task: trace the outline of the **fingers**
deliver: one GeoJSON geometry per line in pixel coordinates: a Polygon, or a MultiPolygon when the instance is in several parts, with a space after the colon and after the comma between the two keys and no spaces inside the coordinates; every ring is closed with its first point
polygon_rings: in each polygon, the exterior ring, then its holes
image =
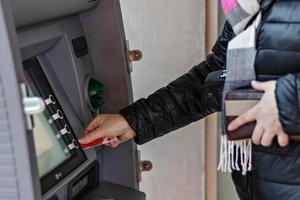
{"type": "Polygon", "coordinates": [[[100,138],[102,138],[106,136],[106,135],[105,131],[101,130],[101,128],[97,128],[97,129],[89,133],[80,139],[79,142],[82,144],[87,144],[92,142],[100,138]]]}
{"type": "Polygon", "coordinates": [[[119,145],[120,143],[117,139],[117,141],[112,142],[109,146],[114,149],[115,147],[116,149],[119,145]]]}
{"type": "Polygon", "coordinates": [[[243,114],[239,116],[239,117],[229,124],[228,129],[228,131],[233,131],[237,129],[243,125],[245,124],[256,120],[256,106],[254,107],[243,114]]]}
{"type": "Polygon", "coordinates": [[[269,82],[264,82],[252,81],[251,83],[253,88],[256,90],[261,91],[265,91],[267,86],[267,83],[269,82]]]}
{"type": "Polygon", "coordinates": [[[274,92],[276,84],[276,81],[272,81],[264,82],[252,81],[252,87],[256,90],[265,92],[258,104],[248,111],[240,116],[229,124],[228,129],[229,131],[233,131],[246,124],[253,121],[257,121],[257,125],[254,130],[252,136],[252,140],[254,144],[258,145],[269,146],[272,144],[274,137],[277,137],[278,143],[282,147],[286,146],[289,142],[289,138],[282,130],[279,126],[276,125],[280,123],[278,117],[276,113],[276,102],[274,92]]]}
{"type": "Polygon", "coordinates": [[[273,134],[269,132],[265,132],[263,128],[261,126],[257,125],[254,130],[253,134],[252,135],[252,140],[254,144],[258,145],[262,145],[266,147],[267,147],[271,145],[273,141],[275,136],[277,135],[278,140],[278,144],[282,147],[283,147],[287,146],[289,142],[289,138],[288,135],[283,132],[281,132],[277,134],[273,134]]]}
{"type": "Polygon", "coordinates": [[[104,145],[107,146],[111,148],[117,148],[119,145],[120,144],[122,143],[118,140],[120,139],[118,139],[114,140],[114,141],[104,145]]]}
{"type": "Polygon", "coordinates": [[[119,141],[122,143],[127,141],[133,138],[134,136],[134,134],[133,133],[129,131],[129,132],[126,133],[122,135],[118,136],[119,141]]]}
{"type": "Polygon", "coordinates": [[[273,141],[273,140],[276,135],[270,132],[265,132],[262,137],[261,144],[263,146],[267,147],[271,145],[273,141]]]}
{"type": "Polygon", "coordinates": [[[278,133],[278,144],[282,147],[284,147],[288,145],[289,143],[289,139],[288,135],[283,132],[282,131],[279,135],[278,133]]]}
{"type": "Polygon", "coordinates": [[[261,140],[264,133],[264,130],[261,126],[257,125],[254,130],[252,137],[252,140],[254,144],[259,145],[261,144],[261,140]]]}
{"type": "Polygon", "coordinates": [[[134,136],[135,135],[131,132],[128,132],[124,134],[116,137],[117,139],[112,142],[108,144],[105,145],[108,146],[112,148],[116,148],[121,144],[133,138],[134,136]]]}
{"type": "MultiPolygon", "coordinates": [[[[266,147],[271,146],[272,143],[276,135],[269,132],[263,132],[263,129],[256,130],[256,133],[253,134],[252,139],[253,143],[257,145],[261,145],[266,147]]],[[[277,134],[278,144],[282,147],[283,147],[287,146],[289,142],[289,138],[286,134],[282,132],[283,133],[277,134]]]]}
{"type": "Polygon", "coordinates": [[[88,134],[98,128],[100,124],[101,118],[101,116],[99,116],[94,119],[92,121],[87,127],[85,130],[85,134],[88,134]]]}

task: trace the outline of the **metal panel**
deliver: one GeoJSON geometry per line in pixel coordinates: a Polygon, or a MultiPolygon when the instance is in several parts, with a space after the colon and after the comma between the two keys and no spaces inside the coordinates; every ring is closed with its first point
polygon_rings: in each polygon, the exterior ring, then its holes
{"type": "MultiPolygon", "coordinates": [[[[127,51],[125,47],[125,42],[126,42],[121,13],[120,5],[118,0],[102,0],[98,7],[88,12],[81,15],[81,20],[89,46],[94,67],[95,76],[104,83],[107,91],[105,95],[106,102],[102,111],[104,113],[118,113],[118,110],[128,105],[132,100],[132,91],[130,74],[128,68],[128,62],[127,51]]],[[[104,148],[99,155],[101,161],[101,178],[104,180],[124,185],[129,187],[138,188],[136,169],[136,146],[131,140],[114,150],[108,148],[104,148]]]]}
{"type": "MultiPolygon", "coordinates": [[[[68,102],[75,111],[76,116],[80,121],[82,125],[86,125],[90,120],[87,105],[85,102],[84,90],[86,77],[92,73],[92,64],[88,56],[77,58],[74,53],[72,47],[71,40],[84,35],[78,16],[74,16],[54,21],[51,23],[40,26],[36,26],[18,33],[19,44],[21,49],[22,57],[25,60],[35,56],[40,55],[40,62],[42,62],[43,66],[48,66],[44,69],[47,75],[51,73],[58,79],[54,81],[51,80],[52,76],[48,75],[51,83],[61,85],[62,90],[68,99],[68,102]]],[[[78,133],[80,137],[82,133],[78,133]]],[[[67,117],[72,118],[72,115],[67,117]]]]}
{"type": "Polygon", "coordinates": [[[0,199],[28,200],[29,199],[36,200],[40,199],[40,189],[35,155],[32,135],[30,132],[26,132],[25,119],[21,102],[22,102],[22,96],[20,91],[21,75],[21,70],[22,66],[18,49],[15,28],[9,3],[9,0],[0,0],[0,47],[1,45],[0,57],[1,61],[0,66],[0,86],[1,90],[0,97],[1,106],[0,111],[3,115],[3,117],[0,121],[0,135],[9,135],[5,143],[1,142],[0,152],[1,158],[6,158],[1,161],[0,167],[1,175],[0,173],[1,181],[8,180],[10,184],[8,185],[0,185],[0,199]]]}
{"type": "Polygon", "coordinates": [[[93,8],[101,1],[99,0],[12,0],[13,10],[17,27],[19,27],[36,23],[68,15],[76,13],[93,8]]]}

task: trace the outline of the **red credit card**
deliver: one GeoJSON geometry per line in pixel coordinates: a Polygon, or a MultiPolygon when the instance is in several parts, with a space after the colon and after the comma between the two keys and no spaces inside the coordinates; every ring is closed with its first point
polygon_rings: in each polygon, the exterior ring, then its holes
{"type": "Polygon", "coordinates": [[[80,144],[81,149],[84,150],[90,149],[98,146],[108,144],[112,142],[114,142],[118,139],[115,137],[113,138],[100,138],[96,140],[93,141],[93,142],[85,144],[80,144]]]}

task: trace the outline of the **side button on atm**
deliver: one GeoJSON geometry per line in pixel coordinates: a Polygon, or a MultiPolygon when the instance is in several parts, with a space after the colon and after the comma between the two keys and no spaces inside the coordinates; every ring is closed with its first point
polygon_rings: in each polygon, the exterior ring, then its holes
{"type": "Polygon", "coordinates": [[[45,104],[43,100],[41,98],[37,97],[27,97],[23,99],[24,111],[26,115],[31,115],[38,114],[42,113],[45,109],[45,104]]]}
{"type": "Polygon", "coordinates": [[[27,90],[26,85],[25,83],[21,83],[20,86],[23,99],[22,100],[24,112],[26,115],[27,128],[28,130],[32,130],[33,129],[33,125],[31,117],[31,115],[38,114],[42,113],[45,109],[45,103],[42,98],[36,97],[28,97],[27,94],[27,90]]]}

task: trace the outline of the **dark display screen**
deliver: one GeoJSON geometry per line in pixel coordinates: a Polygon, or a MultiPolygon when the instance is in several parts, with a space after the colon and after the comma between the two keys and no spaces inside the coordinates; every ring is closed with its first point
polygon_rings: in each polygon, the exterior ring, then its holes
{"type": "MultiPolygon", "coordinates": [[[[34,115],[32,119],[34,124],[33,132],[35,143],[35,148],[38,164],[38,168],[39,176],[42,177],[50,172],[65,161],[69,159],[72,155],[61,136],[57,127],[50,124],[48,119],[49,113],[46,114],[47,110],[42,114],[34,115]]],[[[33,96],[36,94],[30,92],[29,94],[33,96]]],[[[31,87],[29,91],[32,89],[31,87]]]]}

